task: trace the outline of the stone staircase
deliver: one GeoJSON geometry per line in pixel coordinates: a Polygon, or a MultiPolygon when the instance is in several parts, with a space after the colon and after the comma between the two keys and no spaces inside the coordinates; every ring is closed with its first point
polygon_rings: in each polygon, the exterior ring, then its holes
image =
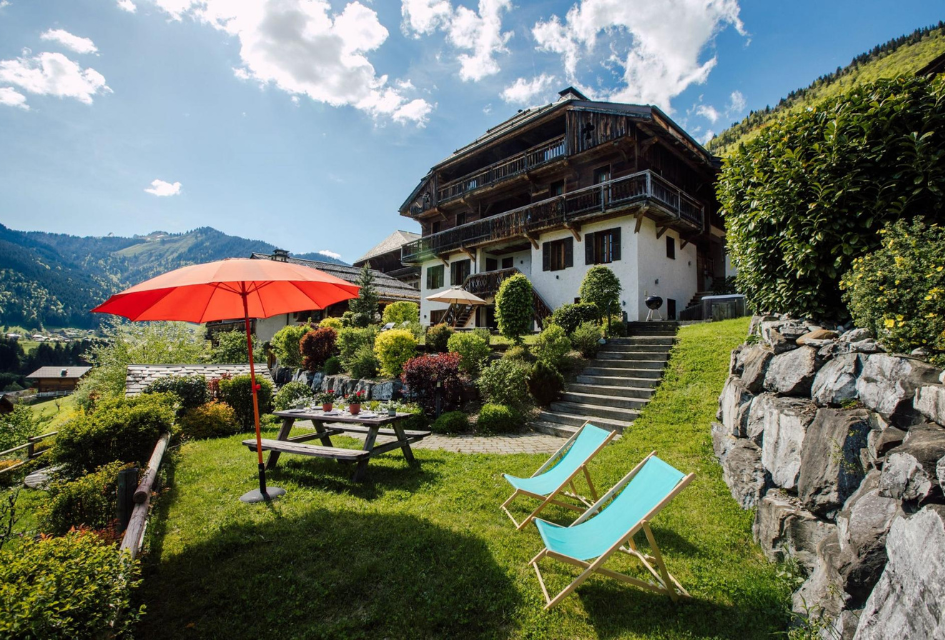
{"type": "Polygon", "coordinates": [[[535,431],[568,438],[588,419],[596,425],[619,432],[633,422],[650,399],[658,386],[678,329],[678,322],[662,322],[636,322],[628,324],[628,337],[609,339],[597,356],[577,377],[575,382],[567,384],[561,399],[542,411],[537,420],[531,423],[535,431]]]}

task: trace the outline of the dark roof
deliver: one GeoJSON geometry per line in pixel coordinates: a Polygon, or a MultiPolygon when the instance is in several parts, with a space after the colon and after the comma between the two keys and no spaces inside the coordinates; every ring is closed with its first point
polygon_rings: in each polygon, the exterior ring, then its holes
{"type": "MultiPolygon", "coordinates": [[[[418,290],[405,283],[379,271],[371,269],[375,277],[375,286],[382,302],[400,301],[405,300],[419,303],[420,295],[418,290]]],[[[287,262],[312,267],[355,284],[361,269],[358,267],[289,257],[287,262]]],[[[253,253],[250,258],[257,259],[273,259],[269,254],[259,253],[253,253]]]]}
{"type": "MultiPolygon", "coordinates": [[[[132,364],[127,366],[126,379],[126,396],[133,396],[139,394],[150,384],[158,379],[170,376],[179,377],[198,375],[202,376],[206,379],[219,378],[224,374],[232,376],[250,374],[249,364],[210,365],[154,365],[132,364]]],[[[263,378],[274,384],[273,380],[267,367],[262,364],[256,368],[256,374],[258,378],[263,378]]]]}
{"type": "Polygon", "coordinates": [[[400,230],[394,232],[387,237],[361,257],[353,262],[353,266],[360,266],[372,258],[395,251],[399,252],[401,247],[405,244],[419,239],[421,235],[417,233],[400,230]]]}
{"type": "Polygon", "coordinates": [[[916,76],[922,77],[925,76],[933,76],[945,71],[945,53],[942,54],[934,58],[916,72],[916,76]]]}
{"type": "Polygon", "coordinates": [[[91,366],[43,366],[38,369],[26,377],[29,379],[48,379],[52,378],[61,379],[79,379],[91,370],[91,366]]]}

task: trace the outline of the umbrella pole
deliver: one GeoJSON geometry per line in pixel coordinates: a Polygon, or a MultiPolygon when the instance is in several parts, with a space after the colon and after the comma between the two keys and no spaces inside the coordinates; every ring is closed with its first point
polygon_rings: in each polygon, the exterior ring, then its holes
{"type": "Polygon", "coordinates": [[[243,304],[247,347],[249,358],[255,430],[257,448],[259,483],[259,489],[251,491],[240,497],[241,501],[251,503],[273,500],[285,494],[285,490],[277,487],[267,488],[265,474],[265,465],[263,461],[259,412],[257,392],[258,388],[255,375],[254,359],[251,326],[248,311],[247,294],[245,290],[241,293],[243,304]]]}

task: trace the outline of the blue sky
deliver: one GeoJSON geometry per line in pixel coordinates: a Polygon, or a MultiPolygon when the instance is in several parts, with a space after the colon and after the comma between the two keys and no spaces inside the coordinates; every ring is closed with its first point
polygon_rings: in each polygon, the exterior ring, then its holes
{"type": "Polygon", "coordinates": [[[211,226],[231,234],[265,240],[295,252],[328,250],[351,262],[396,228],[419,229],[396,210],[430,166],[524,106],[549,102],[560,89],[572,83],[597,98],[658,104],[700,139],[816,78],[877,44],[943,18],[941,2],[889,1],[784,2],[723,0],[517,0],[81,0],[0,0],[0,222],[14,228],[88,235],[128,235],[211,226]]]}

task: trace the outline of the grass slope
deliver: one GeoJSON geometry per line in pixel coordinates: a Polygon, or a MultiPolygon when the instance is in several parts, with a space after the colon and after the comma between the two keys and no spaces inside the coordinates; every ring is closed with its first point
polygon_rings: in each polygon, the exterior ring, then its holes
{"type": "MultiPolygon", "coordinates": [[[[682,328],[663,383],[641,418],[591,465],[597,486],[609,487],[652,449],[682,470],[696,472],[696,480],[656,518],[653,526],[669,567],[694,596],[693,601],[675,606],[669,599],[602,578],[592,578],[552,612],[542,612],[543,598],[528,560],[543,547],[533,526],[518,533],[497,506],[510,492],[500,473],[530,475],[546,458],[538,455],[496,456],[419,451],[420,469],[409,468],[398,454],[372,461],[366,485],[351,484],[347,469],[331,461],[286,456],[270,482],[289,490],[283,499],[268,506],[246,506],[235,498],[255,485],[253,457],[239,444],[241,437],[185,444],[170,472],[170,490],[160,499],[153,522],[142,596],[148,610],[138,634],[143,638],[251,638],[269,636],[285,638],[755,638],[768,637],[786,627],[790,587],[774,565],[767,563],[750,536],[752,514],[741,510],[730,496],[711,450],[709,426],[726,376],[730,350],[745,338],[747,319],[682,328]]],[[[560,589],[576,574],[569,567],[547,563],[549,587],[560,589]]],[[[552,513],[552,518],[567,523],[568,513],[552,513]]],[[[613,568],[625,570],[633,566],[621,559],[613,568]]]]}

